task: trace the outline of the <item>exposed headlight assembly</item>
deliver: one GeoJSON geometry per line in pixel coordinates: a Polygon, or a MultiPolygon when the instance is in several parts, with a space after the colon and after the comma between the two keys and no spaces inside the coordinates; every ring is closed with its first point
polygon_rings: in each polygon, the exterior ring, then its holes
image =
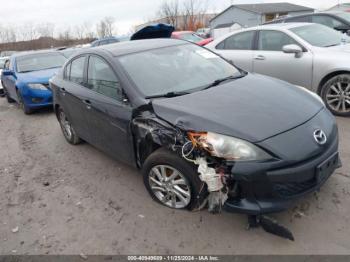
{"type": "Polygon", "coordinates": [[[45,85],[37,83],[32,83],[30,84],[27,85],[32,89],[41,90],[48,90],[45,85]]]}
{"type": "Polygon", "coordinates": [[[226,159],[226,160],[241,161],[262,161],[272,159],[273,157],[258,147],[247,141],[236,138],[214,133],[210,132],[206,132],[200,133],[189,132],[188,135],[192,142],[194,146],[199,147],[209,152],[213,156],[226,159]]]}

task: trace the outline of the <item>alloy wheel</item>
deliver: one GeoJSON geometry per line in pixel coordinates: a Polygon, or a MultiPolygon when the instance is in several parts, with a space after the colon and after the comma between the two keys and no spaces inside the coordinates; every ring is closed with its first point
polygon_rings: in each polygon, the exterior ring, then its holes
{"type": "Polygon", "coordinates": [[[60,124],[62,128],[64,134],[68,140],[71,140],[72,136],[72,127],[65,114],[61,109],[59,116],[60,124]]]}
{"type": "Polygon", "coordinates": [[[350,83],[344,81],[340,79],[340,80],[336,82],[328,88],[326,95],[326,101],[329,107],[333,110],[340,113],[349,113],[350,111],[350,83]]]}
{"type": "Polygon", "coordinates": [[[189,183],[185,176],[180,172],[174,168],[169,166],[163,165],[158,165],[153,167],[150,171],[149,177],[149,181],[150,187],[155,196],[165,205],[172,208],[179,209],[184,208],[190,203],[191,199],[191,188],[189,183]]]}

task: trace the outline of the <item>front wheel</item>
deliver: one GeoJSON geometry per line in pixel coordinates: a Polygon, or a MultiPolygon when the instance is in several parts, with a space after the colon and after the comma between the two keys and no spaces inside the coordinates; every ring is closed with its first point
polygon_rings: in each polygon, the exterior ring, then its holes
{"type": "Polygon", "coordinates": [[[207,194],[206,187],[200,179],[195,166],[183,159],[175,153],[163,148],[161,148],[150,155],[145,162],[142,170],[144,183],[149,193],[154,200],[161,204],[174,209],[185,209],[192,210],[201,206],[207,194]]]}
{"type": "Polygon", "coordinates": [[[68,143],[75,145],[81,143],[81,140],[76,133],[71,123],[68,119],[64,112],[60,107],[57,112],[58,119],[64,136],[68,143]]]}
{"type": "Polygon", "coordinates": [[[324,84],[322,88],[321,95],[322,98],[325,102],[328,109],[334,114],[340,116],[350,116],[350,74],[342,74],[333,77],[324,84]]]}
{"type": "Polygon", "coordinates": [[[17,90],[18,103],[20,107],[26,115],[32,114],[33,112],[33,110],[26,105],[22,96],[19,90],[17,90]]]}

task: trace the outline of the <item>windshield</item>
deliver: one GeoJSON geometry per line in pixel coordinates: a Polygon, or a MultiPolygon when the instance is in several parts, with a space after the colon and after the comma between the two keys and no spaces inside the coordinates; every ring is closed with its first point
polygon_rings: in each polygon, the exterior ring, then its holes
{"type": "Polygon", "coordinates": [[[171,92],[190,92],[204,87],[216,80],[231,76],[240,76],[240,72],[233,66],[215,54],[205,49],[195,45],[189,44],[150,50],[119,57],[119,60],[126,71],[139,89],[145,97],[161,95],[171,92]]]}
{"type": "Polygon", "coordinates": [[[350,13],[343,12],[341,13],[336,13],[335,15],[341,18],[342,18],[347,21],[350,22],[350,13]]]}
{"type": "Polygon", "coordinates": [[[350,38],[347,36],[335,30],[325,26],[318,24],[312,24],[308,25],[292,28],[290,30],[303,39],[309,43],[314,46],[321,47],[328,47],[332,46],[339,45],[343,42],[342,41],[346,42],[350,42],[350,38]]]}
{"type": "Polygon", "coordinates": [[[204,39],[200,37],[193,33],[183,33],[185,34],[181,34],[180,37],[181,39],[192,42],[196,43],[201,41],[204,39]]]}
{"type": "Polygon", "coordinates": [[[17,72],[21,73],[35,71],[43,70],[47,69],[60,67],[64,64],[66,60],[65,56],[57,52],[58,53],[46,53],[36,54],[21,56],[16,58],[17,64],[17,72]]]}

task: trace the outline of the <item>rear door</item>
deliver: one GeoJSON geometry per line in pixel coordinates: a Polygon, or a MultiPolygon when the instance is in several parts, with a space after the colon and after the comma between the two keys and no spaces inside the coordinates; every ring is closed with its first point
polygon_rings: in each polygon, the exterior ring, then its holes
{"type": "Polygon", "coordinates": [[[132,136],[130,132],[130,124],[132,117],[132,108],[123,92],[121,83],[117,75],[110,64],[102,57],[95,55],[91,55],[88,62],[87,79],[86,89],[88,90],[85,102],[88,110],[88,117],[89,127],[91,131],[91,143],[97,147],[118,159],[128,163],[134,163],[134,153],[132,140],[132,136]]]}
{"type": "Polygon", "coordinates": [[[258,36],[257,49],[254,53],[253,71],[257,73],[281,79],[290,83],[304,87],[311,87],[312,83],[312,76],[313,54],[309,51],[305,49],[301,57],[296,57],[295,54],[288,54],[283,52],[282,48],[286,45],[295,44],[304,49],[305,48],[290,36],[283,32],[272,30],[260,30],[258,36]]]}
{"type": "Polygon", "coordinates": [[[86,75],[85,71],[87,60],[86,56],[80,56],[71,61],[65,68],[64,79],[61,85],[58,89],[57,94],[59,97],[61,105],[63,109],[73,126],[79,137],[87,141],[90,141],[90,133],[87,117],[88,110],[87,110],[85,101],[87,96],[87,92],[84,86],[86,82],[86,75]]]}
{"type": "Polygon", "coordinates": [[[226,59],[231,61],[237,66],[247,71],[252,71],[253,67],[253,56],[254,52],[253,49],[253,45],[255,38],[255,31],[247,31],[241,33],[235,34],[227,38],[220,43],[215,47],[215,52],[219,54],[226,59]]]}

